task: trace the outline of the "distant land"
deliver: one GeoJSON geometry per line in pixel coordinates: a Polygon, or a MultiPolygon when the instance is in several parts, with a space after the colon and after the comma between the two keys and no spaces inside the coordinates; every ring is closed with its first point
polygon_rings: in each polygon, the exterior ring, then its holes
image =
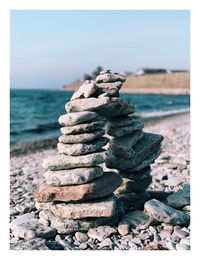
{"type": "MultiPolygon", "coordinates": [[[[123,87],[120,92],[123,93],[132,93],[165,94],[173,94],[175,95],[190,94],[190,72],[175,72],[171,73],[149,74],[139,76],[135,75],[128,75],[126,81],[123,85],[123,87]]],[[[77,81],[63,86],[63,90],[76,91],[84,81],[77,81]]]]}

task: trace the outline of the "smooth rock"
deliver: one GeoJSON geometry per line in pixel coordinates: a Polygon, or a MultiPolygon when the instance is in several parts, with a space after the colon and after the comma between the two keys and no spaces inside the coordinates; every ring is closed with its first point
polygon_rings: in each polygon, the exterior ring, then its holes
{"type": "Polygon", "coordinates": [[[119,174],[124,178],[127,178],[131,180],[138,181],[145,179],[150,176],[151,168],[149,165],[148,167],[146,167],[139,171],[125,171],[121,172],[120,170],[119,174]]]}
{"type": "Polygon", "coordinates": [[[104,151],[102,152],[98,152],[96,153],[79,156],[69,156],[61,154],[55,156],[51,156],[43,160],[42,167],[46,169],[54,170],[62,170],[75,168],[84,167],[89,167],[96,166],[96,165],[104,163],[107,157],[107,153],[104,151]]]}
{"type": "Polygon", "coordinates": [[[96,82],[98,83],[105,82],[103,83],[113,82],[122,81],[120,82],[125,82],[126,80],[125,76],[121,74],[117,73],[111,73],[109,70],[109,72],[102,74],[98,75],[96,78],[96,82]]]}
{"type": "Polygon", "coordinates": [[[82,232],[76,232],[75,235],[76,240],[82,243],[87,241],[89,238],[87,234],[82,232]]]}
{"type": "Polygon", "coordinates": [[[80,185],[75,185],[58,187],[49,185],[47,184],[43,184],[37,188],[36,192],[35,193],[35,197],[36,201],[40,202],[59,201],[67,202],[74,201],[90,200],[95,199],[102,198],[111,194],[112,194],[115,189],[119,187],[119,186],[122,182],[121,177],[117,174],[113,172],[105,172],[103,176],[97,179],[95,179],[88,183],[80,185]]]}
{"type": "Polygon", "coordinates": [[[59,124],[63,125],[64,126],[72,126],[87,122],[91,121],[92,120],[97,118],[98,116],[95,112],[89,111],[79,111],[81,112],[74,111],[77,113],[71,113],[65,114],[60,116],[58,120],[59,124]]]}
{"type": "Polygon", "coordinates": [[[116,212],[116,200],[114,196],[110,196],[100,200],[88,202],[76,203],[62,203],[62,202],[51,204],[53,203],[37,203],[37,208],[41,210],[42,209],[43,210],[47,209],[53,213],[55,215],[62,218],[75,219],[79,219],[91,217],[109,217],[113,216],[116,212]]]}
{"type": "Polygon", "coordinates": [[[63,219],[58,217],[54,215],[49,211],[48,210],[44,210],[40,212],[39,216],[46,219],[51,223],[51,227],[55,228],[59,234],[69,234],[77,232],[77,231],[82,232],[88,231],[91,228],[97,227],[101,225],[108,225],[112,224],[115,225],[118,221],[118,215],[114,215],[113,217],[105,217],[89,218],[77,220],[70,220],[65,218],[63,219]]]}
{"type": "Polygon", "coordinates": [[[174,193],[168,197],[167,198],[167,204],[175,208],[181,208],[185,206],[190,205],[190,185],[185,185],[183,189],[180,191],[174,193]]]}
{"type": "Polygon", "coordinates": [[[136,120],[138,121],[133,121],[131,125],[120,127],[109,127],[108,125],[107,130],[107,134],[108,134],[115,137],[121,137],[131,134],[135,134],[133,133],[137,130],[142,130],[144,126],[144,124],[140,121],[136,120]]]}
{"type": "Polygon", "coordinates": [[[103,120],[101,121],[92,121],[84,124],[80,124],[73,126],[69,126],[61,127],[60,130],[63,135],[72,134],[79,134],[83,133],[92,132],[101,129],[105,126],[105,122],[103,120]]]}
{"type": "Polygon", "coordinates": [[[79,248],[83,250],[87,249],[88,246],[87,243],[81,243],[79,246],[79,248]]]}
{"type": "Polygon", "coordinates": [[[35,230],[37,226],[38,222],[38,220],[36,217],[34,212],[30,212],[32,213],[27,213],[19,216],[10,223],[10,229],[11,229],[14,236],[26,239],[30,239],[34,237],[35,237],[35,230]]]}
{"type": "Polygon", "coordinates": [[[176,210],[169,206],[168,206],[161,202],[155,199],[152,199],[145,203],[144,208],[146,213],[151,217],[155,219],[160,222],[169,223],[173,225],[187,225],[189,221],[189,216],[183,212],[181,211],[176,210]]]}
{"type": "Polygon", "coordinates": [[[139,130],[138,130],[133,134],[124,136],[120,138],[115,138],[117,137],[111,138],[109,145],[109,148],[113,155],[117,157],[128,158],[132,158],[135,156],[135,152],[133,148],[133,147],[136,143],[142,139],[143,135],[143,131],[139,130]]]}
{"type": "Polygon", "coordinates": [[[106,239],[102,241],[102,242],[98,244],[99,248],[109,247],[112,248],[114,244],[111,240],[110,238],[106,238],[106,239]]]}
{"type": "Polygon", "coordinates": [[[93,111],[105,117],[115,117],[119,116],[128,115],[134,112],[134,107],[123,100],[122,99],[113,97],[114,98],[104,97],[101,97],[97,98],[91,98],[76,100],[66,103],[65,107],[67,112],[69,113],[74,112],[93,111]]]}
{"type": "Polygon", "coordinates": [[[95,166],[97,167],[77,168],[65,170],[61,170],[55,171],[50,170],[46,171],[43,175],[47,184],[55,186],[62,186],[76,184],[81,184],[86,183],[94,179],[101,177],[103,174],[103,170],[101,167],[95,166]]]}
{"type": "Polygon", "coordinates": [[[112,127],[113,128],[117,128],[126,126],[130,125],[136,120],[138,119],[132,115],[129,115],[127,116],[112,118],[110,119],[107,124],[108,128],[112,127]]]}
{"type": "Polygon", "coordinates": [[[190,250],[190,246],[182,243],[178,244],[176,244],[176,250],[190,250]]]}
{"type": "Polygon", "coordinates": [[[108,143],[109,139],[105,137],[101,137],[97,139],[86,143],[69,144],[59,143],[57,145],[58,151],[60,154],[64,154],[68,155],[73,156],[83,155],[93,153],[99,151],[104,146],[108,143]]]}
{"type": "Polygon", "coordinates": [[[86,80],[72,96],[70,100],[74,100],[77,99],[86,98],[90,97],[97,89],[97,86],[95,81],[93,80],[86,80]]]}
{"type": "Polygon", "coordinates": [[[180,238],[183,239],[181,238],[186,238],[188,236],[188,232],[185,231],[180,229],[180,227],[178,228],[174,228],[174,234],[180,238]]]}
{"type": "Polygon", "coordinates": [[[88,232],[88,236],[91,238],[96,239],[101,242],[102,241],[109,237],[113,234],[116,234],[117,232],[118,231],[114,228],[109,226],[100,226],[96,228],[91,228],[88,232]]]}
{"type": "Polygon", "coordinates": [[[74,134],[66,135],[60,135],[58,139],[60,143],[69,144],[74,144],[85,143],[90,142],[98,138],[103,136],[105,133],[105,131],[101,129],[102,130],[97,130],[93,132],[78,134],[72,135],[74,134]]]}
{"type": "Polygon", "coordinates": [[[49,227],[40,227],[36,229],[35,234],[36,237],[43,238],[43,239],[52,238],[56,236],[57,230],[53,228],[49,227]]]}
{"type": "Polygon", "coordinates": [[[128,233],[124,231],[128,230],[126,231],[130,230],[131,227],[141,229],[146,229],[151,224],[152,220],[149,216],[142,211],[138,210],[136,211],[135,211],[128,213],[123,217],[119,223],[118,227],[118,231],[119,231],[121,235],[125,235],[125,233],[128,234],[128,233]]]}
{"type": "Polygon", "coordinates": [[[152,182],[152,178],[150,174],[148,177],[143,179],[144,180],[134,181],[127,178],[122,178],[123,182],[119,188],[115,191],[115,194],[122,194],[127,193],[140,192],[138,193],[145,191],[152,182]]]}
{"type": "Polygon", "coordinates": [[[118,226],[118,231],[120,235],[124,236],[130,233],[131,229],[130,225],[127,223],[125,223],[118,226]]]}

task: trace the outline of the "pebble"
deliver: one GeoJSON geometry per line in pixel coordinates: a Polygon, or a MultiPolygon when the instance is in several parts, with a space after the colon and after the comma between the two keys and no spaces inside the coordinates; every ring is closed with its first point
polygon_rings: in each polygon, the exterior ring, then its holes
{"type": "Polygon", "coordinates": [[[190,246],[182,243],[178,244],[176,244],[176,250],[190,250],[190,246]]]}
{"type": "Polygon", "coordinates": [[[102,241],[102,242],[98,244],[99,248],[108,247],[112,248],[114,244],[113,243],[111,239],[110,238],[106,238],[106,239],[102,241]]]}
{"type": "Polygon", "coordinates": [[[187,237],[180,240],[180,242],[181,244],[185,244],[189,246],[190,246],[190,237],[187,237]]]}
{"type": "Polygon", "coordinates": [[[102,241],[113,234],[117,233],[117,230],[115,228],[108,226],[100,226],[96,228],[91,228],[88,232],[88,236],[94,239],[96,239],[101,242],[102,241]]]}
{"type": "Polygon", "coordinates": [[[48,238],[52,238],[56,236],[57,230],[51,227],[47,227],[43,226],[44,227],[40,227],[36,229],[35,236],[41,238],[45,239],[48,238]]]}
{"type": "Polygon", "coordinates": [[[81,243],[86,242],[88,239],[89,238],[87,234],[80,232],[76,232],[75,235],[76,240],[80,242],[81,243]]]}
{"type": "Polygon", "coordinates": [[[62,238],[60,235],[56,235],[55,237],[55,241],[58,242],[63,239],[62,238]]]}
{"type": "Polygon", "coordinates": [[[174,228],[174,234],[177,236],[182,239],[183,238],[187,237],[188,236],[188,232],[185,231],[180,229],[181,228],[177,229],[179,228],[174,228]]]}
{"type": "Polygon", "coordinates": [[[88,246],[87,243],[81,243],[79,246],[79,248],[83,250],[87,249],[88,246]]]}
{"type": "Polygon", "coordinates": [[[166,242],[166,244],[165,244],[167,249],[172,250],[176,250],[176,244],[174,243],[170,240],[171,241],[166,242]]]}

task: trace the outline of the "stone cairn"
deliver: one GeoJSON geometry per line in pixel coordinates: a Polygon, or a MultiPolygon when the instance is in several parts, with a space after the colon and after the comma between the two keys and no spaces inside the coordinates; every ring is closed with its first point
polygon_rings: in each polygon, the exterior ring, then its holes
{"type": "Polygon", "coordinates": [[[70,101],[65,106],[67,114],[60,116],[59,122],[62,126],[58,146],[58,155],[47,158],[43,161],[45,183],[38,187],[35,193],[36,207],[39,211],[39,218],[40,223],[56,228],[59,234],[67,234],[79,231],[86,231],[91,228],[103,225],[117,225],[124,212],[124,208],[126,210],[135,204],[138,197],[144,198],[144,192],[150,184],[152,180],[150,173],[150,165],[160,155],[160,145],[162,140],[161,136],[142,132],[143,124],[133,116],[134,111],[134,107],[119,97],[119,91],[125,79],[124,75],[116,73],[112,73],[108,70],[102,71],[95,81],[86,81],[72,97],[70,101]],[[131,203],[126,204],[130,199],[131,203]]]}

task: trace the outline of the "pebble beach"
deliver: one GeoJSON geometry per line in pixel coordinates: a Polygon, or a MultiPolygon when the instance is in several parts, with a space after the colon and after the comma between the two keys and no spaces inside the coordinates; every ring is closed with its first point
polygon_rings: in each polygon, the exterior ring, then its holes
{"type": "MultiPolygon", "coordinates": [[[[63,235],[57,233],[55,229],[48,227],[44,230],[39,227],[36,231],[37,235],[33,234],[29,231],[25,237],[18,236],[11,231],[10,236],[10,248],[13,250],[131,250],[190,250],[190,226],[187,225],[169,224],[162,222],[152,223],[146,227],[132,227],[128,234],[119,231],[118,226],[100,226],[95,229],[91,229],[87,232],[76,232],[75,234],[63,235]]],[[[151,199],[165,200],[166,194],[171,194],[180,191],[190,183],[190,113],[184,113],[146,122],[144,131],[164,135],[164,140],[162,144],[162,153],[152,166],[152,172],[153,182],[149,187],[147,192],[151,199]]],[[[50,155],[55,155],[58,150],[49,148],[45,144],[45,149],[34,150],[33,152],[26,151],[22,154],[12,155],[10,165],[11,170],[10,177],[10,222],[21,215],[31,219],[37,226],[38,216],[38,212],[35,207],[34,194],[35,189],[44,182],[43,175],[42,160],[50,155]]],[[[190,205],[186,205],[178,211],[183,212],[190,216],[190,205]]]]}

